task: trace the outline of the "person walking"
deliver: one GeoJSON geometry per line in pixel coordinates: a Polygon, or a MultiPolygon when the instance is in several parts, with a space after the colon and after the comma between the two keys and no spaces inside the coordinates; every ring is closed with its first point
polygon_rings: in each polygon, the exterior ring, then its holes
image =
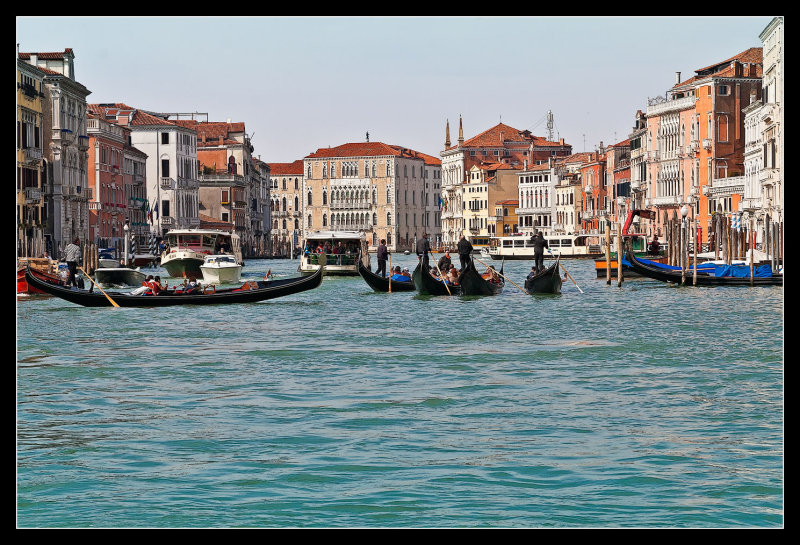
{"type": "Polygon", "coordinates": [[[422,258],[424,263],[426,267],[429,267],[429,253],[432,251],[430,243],[428,239],[428,234],[423,232],[422,238],[417,241],[416,252],[419,258],[422,258]]]}
{"type": "Polygon", "coordinates": [[[473,246],[465,236],[461,235],[460,239],[457,246],[460,261],[461,265],[462,272],[470,262],[471,264],[471,255],[473,251],[473,246]]]}
{"type": "Polygon", "coordinates": [[[382,277],[386,277],[386,266],[388,258],[389,253],[387,248],[385,239],[381,239],[377,251],[377,259],[378,265],[376,273],[381,275],[382,277]]]}
{"type": "Polygon", "coordinates": [[[76,279],[76,272],[78,264],[81,258],[80,240],[77,236],[73,242],[68,245],[67,246],[64,251],[64,258],[68,267],[68,275],[65,286],[69,286],[71,285],[78,287],[76,279]]]}

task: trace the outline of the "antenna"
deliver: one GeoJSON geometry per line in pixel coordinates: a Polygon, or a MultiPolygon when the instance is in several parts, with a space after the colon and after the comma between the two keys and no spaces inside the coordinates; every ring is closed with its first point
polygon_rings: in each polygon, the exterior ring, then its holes
{"type": "Polygon", "coordinates": [[[553,115],[551,110],[548,110],[547,119],[547,137],[548,141],[554,141],[553,134],[553,128],[554,124],[553,119],[553,115]]]}

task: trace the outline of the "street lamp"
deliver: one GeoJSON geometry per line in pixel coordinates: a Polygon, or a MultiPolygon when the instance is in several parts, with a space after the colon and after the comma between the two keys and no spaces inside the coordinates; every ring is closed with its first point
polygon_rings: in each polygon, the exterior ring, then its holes
{"type": "Polygon", "coordinates": [[[126,267],[128,265],[129,247],[129,229],[130,231],[129,223],[126,221],[123,228],[124,232],[124,263],[126,267]]]}

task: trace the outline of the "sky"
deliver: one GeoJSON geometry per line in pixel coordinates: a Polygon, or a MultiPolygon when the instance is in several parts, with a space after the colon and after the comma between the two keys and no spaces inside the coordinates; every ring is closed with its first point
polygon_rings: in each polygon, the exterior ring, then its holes
{"type": "Polygon", "coordinates": [[[17,43],[21,52],[74,51],[76,79],[90,90],[89,103],[120,102],[148,111],[208,114],[208,120],[244,122],[258,158],[269,163],[295,161],[321,148],[368,140],[406,147],[437,157],[444,148],[446,124],[449,120],[451,140],[456,142],[460,117],[466,140],[500,123],[547,137],[546,115],[553,112],[555,140],[562,138],[578,153],[625,140],[632,131],[636,110],[646,110],[648,98],[664,97],[680,71],[683,81],[699,69],[731,57],[751,47],[762,47],[758,36],[774,16],[718,17],[223,17],[71,17],[17,16],[17,43]]]}

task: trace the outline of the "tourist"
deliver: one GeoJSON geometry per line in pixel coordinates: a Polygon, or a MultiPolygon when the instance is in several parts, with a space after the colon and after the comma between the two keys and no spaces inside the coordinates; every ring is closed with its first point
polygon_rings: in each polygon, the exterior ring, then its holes
{"type": "Polygon", "coordinates": [[[394,267],[394,274],[389,278],[393,281],[406,282],[410,281],[410,277],[402,272],[399,266],[394,267]]]}
{"type": "Polygon", "coordinates": [[[385,239],[381,239],[377,251],[377,258],[378,264],[377,273],[384,277],[386,276],[386,266],[389,253],[387,248],[385,239]]]}
{"type": "Polygon", "coordinates": [[[531,267],[531,270],[527,277],[528,280],[532,279],[537,273],[536,267],[534,266],[535,267],[531,267]]]}
{"type": "Polygon", "coordinates": [[[471,255],[473,251],[473,246],[465,236],[461,234],[457,247],[458,252],[462,271],[471,261],[471,255]]]}

